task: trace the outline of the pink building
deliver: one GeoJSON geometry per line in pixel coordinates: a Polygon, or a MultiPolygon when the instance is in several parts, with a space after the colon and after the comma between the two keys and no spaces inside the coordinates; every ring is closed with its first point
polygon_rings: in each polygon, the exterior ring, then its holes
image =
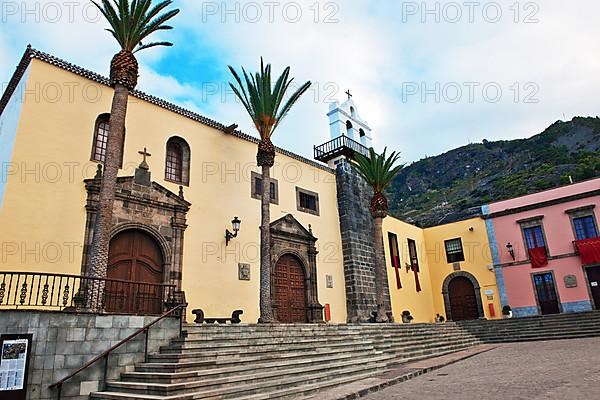
{"type": "Polygon", "coordinates": [[[510,305],[515,316],[523,316],[588,311],[600,308],[600,242],[598,224],[600,197],[600,179],[595,179],[495,203],[483,207],[502,305],[510,305]]]}

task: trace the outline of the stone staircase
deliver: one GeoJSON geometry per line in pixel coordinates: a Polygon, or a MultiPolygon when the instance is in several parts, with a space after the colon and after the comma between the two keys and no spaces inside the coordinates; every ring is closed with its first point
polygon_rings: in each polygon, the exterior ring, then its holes
{"type": "Polygon", "coordinates": [[[492,321],[483,320],[463,322],[458,323],[459,326],[479,338],[482,342],[487,343],[519,342],[530,341],[567,339],[582,338],[600,336],[600,312],[575,313],[516,318],[492,321]]]}
{"type": "Polygon", "coordinates": [[[298,398],[330,388],[372,377],[402,363],[451,353],[480,344],[480,340],[453,323],[442,324],[378,325],[374,324],[354,325],[214,325],[206,326],[186,325],[187,338],[173,340],[169,346],[161,348],[159,353],[150,355],[148,362],[136,365],[133,372],[123,373],[119,381],[109,381],[104,392],[91,393],[91,399],[131,400],[136,399],[167,399],[176,400],[199,399],[271,399],[298,398]]]}

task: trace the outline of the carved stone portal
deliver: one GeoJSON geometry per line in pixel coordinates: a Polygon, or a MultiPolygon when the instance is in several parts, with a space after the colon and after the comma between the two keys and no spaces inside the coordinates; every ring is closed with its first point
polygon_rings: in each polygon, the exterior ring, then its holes
{"type": "MultiPolygon", "coordinates": [[[[150,171],[138,167],[134,176],[118,177],[113,210],[113,216],[111,238],[127,230],[139,230],[151,236],[161,248],[163,259],[163,283],[175,285],[177,291],[181,290],[183,256],[184,232],[187,227],[186,222],[186,215],[191,204],[184,199],[182,191],[177,195],[150,179],[150,171]]],[[[86,205],[87,217],[83,250],[82,269],[82,274],[87,275],[87,268],[89,264],[91,244],[99,197],[101,177],[99,173],[94,179],[84,180],[87,193],[87,201],[86,205]]]]}
{"type": "MultiPolygon", "coordinates": [[[[313,236],[312,232],[303,227],[290,213],[282,218],[272,223],[270,228],[272,237],[271,266],[272,266],[271,279],[271,288],[272,298],[275,299],[275,284],[274,280],[275,268],[280,258],[287,255],[295,257],[300,263],[304,271],[304,275],[307,321],[310,323],[324,323],[323,312],[324,307],[318,302],[316,256],[318,252],[316,249],[316,244],[317,238],[313,236]]],[[[275,316],[277,317],[277,308],[274,303],[275,316]]]]}

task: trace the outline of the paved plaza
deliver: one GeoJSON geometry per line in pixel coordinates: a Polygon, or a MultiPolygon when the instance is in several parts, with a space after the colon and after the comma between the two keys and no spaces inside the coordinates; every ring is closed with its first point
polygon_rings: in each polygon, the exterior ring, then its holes
{"type": "Polygon", "coordinates": [[[495,349],[396,385],[365,397],[368,400],[388,400],[399,399],[422,400],[469,400],[474,399],[497,400],[515,400],[519,399],[536,400],[585,400],[600,399],[600,338],[540,342],[505,344],[495,349]]]}

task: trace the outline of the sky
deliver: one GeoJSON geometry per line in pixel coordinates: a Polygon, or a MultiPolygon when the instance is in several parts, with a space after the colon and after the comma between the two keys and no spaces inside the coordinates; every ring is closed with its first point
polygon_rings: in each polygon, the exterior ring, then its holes
{"type": "MultiPolygon", "coordinates": [[[[173,30],[160,32],[154,39],[172,41],[174,47],[149,49],[137,54],[141,65],[139,89],[175,103],[227,125],[237,123],[244,132],[255,135],[252,123],[228,87],[231,77],[227,65],[257,71],[261,55],[277,73],[289,65],[298,85],[310,80],[313,85],[279,127],[273,139],[275,144],[312,159],[313,146],[329,141],[328,102],[347,99],[345,92],[350,89],[358,111],[372,129],[376,151],[385,147],[401,152],[403,162],[411,162],[470,143],[528,137],[541,132],[557,120],[599,115],[600,77],[600,4],[597,0],[543,1],[460,1],[456,2],[375,0],[217,1],[175,0],[172,5],[182,10],[171,22],[173,30]]],[[[103,29],[108,26],[89,1],[3,1],[0,5],[0,80],[5,88],[27,44],[107,76],[110,59],[119,50],[113,38],[103,29]]]]}

